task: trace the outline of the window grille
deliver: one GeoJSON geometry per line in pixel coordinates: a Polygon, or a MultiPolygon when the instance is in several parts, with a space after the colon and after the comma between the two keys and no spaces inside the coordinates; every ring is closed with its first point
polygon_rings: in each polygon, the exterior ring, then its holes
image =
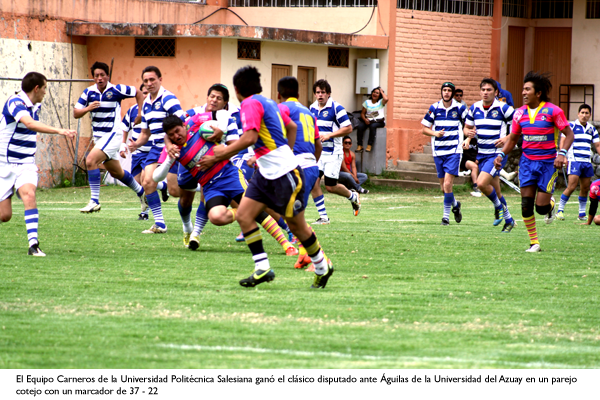
{"type": "Polygon", "coordinates": [[[373,7],[376,3],[377,0],[230,0],[230,7],[373,7]]]}
{"type": "Polygon", "coordinates": [[[338,67],[349,68],[349,48],[328,48],[328,67],[338,67]]]}
{"type": "Polygon", "coordinates": [[[156,38],[151,39],[143,38],[135,38],[135,57],[175,57],[175,39],[169,38],[156,38]]]}
{"type": "Polygon", "coordinates": [[[238,46],[237,57],[238,59],[253,60],[261,60],[261,41],[252,41],[238,40],[238,46]]]}
{"type": "Polygon", "coordinates": [[[527,6],[528,0],[503,0],[503,16],[505,17],[524,18],[528,18],[527,10],[527,6]]]}
{"type": "Polygon", "coordinates": [[[397,0],[397,8],[422,11],[439,12],[456,14],[482,16],[493,16],[493,0],[397,0]]]}
{"type": "Polygon", "coordinates": [[[600,19],[600,0],[587,0],[586,11],[586,18],[589,19],[600,19]]]}
{"type": "Polygon", "coordinates": [[[566,18],[571,19],[573,14],[573,0],[532,0],[532,10],[531,19],[545,19],[566,18]]]}

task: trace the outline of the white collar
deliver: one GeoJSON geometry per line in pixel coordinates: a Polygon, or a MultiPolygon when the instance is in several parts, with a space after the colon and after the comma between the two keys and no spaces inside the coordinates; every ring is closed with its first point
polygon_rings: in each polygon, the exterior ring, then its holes
{"type": "Polygon", "coordinates": [[[32,102],[25,92],[23,91],[21,91],[16,95],[24,101],[27,107],[32,107],[34,106],[32,102]]]}
{"type": "Polygon", "coordinates": [[[95,92],[102,94],[107,90],[115,86],[111,82],[107,82],[107,85],[104,92],[100,92],[99,88],[98,90],[97,84],[95,84],[91,87],[93,91],[97,91],[95,92]]]}
{"type": "Polygon", "coordinates": [[[144,103],[152,104],[156,101],[162,97],[166,90],[162,85],[158,92],[157,96],[153,101],[151,98],[151,94],[147,94],[149,95],[145,97],[144,103]]]}
{"type": "MultiPolygon", "coordinates": [[[[501,108],[504,103],[499,101],[498,99],[494,99],[493,103],[491,105],[488,109],[489,110],[499,107],[501,108]]],[[[481,100],[477,102],[476,101],[475,106],[478,108],[483,111],[487,111],[484,108],[483,104],[483,100],[481,100]]]]}
{"type": "Polygon", "coordinates": [[[319,106],[319,105],[318,101],[315,101],[311,106],[311,108],[314,108],[320,111],[326,108],[331,108],[333,105],[333,100],[330,96],[329,98],[325,105],[322,109],[319,106]]]}

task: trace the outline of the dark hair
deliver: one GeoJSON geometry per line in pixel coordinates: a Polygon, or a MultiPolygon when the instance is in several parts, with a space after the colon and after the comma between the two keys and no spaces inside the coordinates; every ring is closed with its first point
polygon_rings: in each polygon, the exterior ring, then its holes
{"type": "Polygon", "coordinates": [[[480,89],[482,88],[484,84],[488,84],[492,86],[495,93],[498,89],[498,85],[496,81],[494,79],[490,78],[483,78],[480,84],[480,89]]]}
{"type": "Polygon", "coordinates": [[[348,138],[352,143],[352,138],[350,136],[346,135],[345,137],[344,135],[342,142],[345,142],[348,138]]]}
{"type": "Polygon", "coordinates": [[[591,107],[587,104],[581,104],[578,110],[579,113],[582,109],[588,109],[591,115],[591,107]]]}
{"type": "Polygon", "coordinates": [[[142,83],[139,88],[140,91],[143,91],[144,87],[144,84],[142,83]]]}
{"type": "Polygon", "coordinates": [[[524,79],[524,83],[531,82],[533,85],[535,93],[541,92],[540,101],[548,102],[550,99],[548,95],[552,88],[552,85],[550,79],[551,75],[548,73],[542,73],[531,71],[526,74],[524,79]]]}
{"type": "Polygon", "coordinates": [[[217,84],[213,84],[209,89],[207,95],[208,97],[212,91],[217,91],[221,93],[226,104],[227,102],[228,104],[230,98],[228,89],[225,85],[218,83],[217,84]]]}
{"type": "Polygon", "coordinates": [[[463,95],[464,93],[462,89],[456,89],[454,93],[456,96],[456,94],[460,94],[463,95]]]}
{"type": "Polygon", "coordinates": [[[368,98],[372,100],[372,97],[375,90],[379,90],[380,95],[380,99],[382,97],[381,94],[381,87],[379,86],[377,87],[375,87],[371,92],[368,98]]]}
{"type": "Polygon", "coordinates": [[[260,81],[260,77],[261,75],[258,70],[254,67],[248,65],[237,70],[233,78],[233,82],[234,86],[242,97],[246,98],[252,95],[257,94],[262,92],[262,87],[260,81]]]}
{"type": "Polygon", "coordinates": [[[166,133],[170,130],[178,126],[183,126],[183,122],[178,116],[171,114],[164,118],[162,124],[163,131],[166,133]]]}
{"type": "Polygon", "coordinates": [[[313,86],[313,94],[317,93],[316,92],[317,87],[318,88],[325,91],[327,94],[331,94],[331,87],[327,80],[323,79],[319,79],[321,80],[316,81],[313,86]]]}
{"type": "Polygon", "coordinates": [[[24,93],[28,93],[34,90],[36,86],[43,87],[47,81],[46,77],[42,74],[37,72],[28,72],[22,80],[21,87],[24,93]]]}
{"type": "Polygon", "coordinates": [[[295,77],[291,76],[287,76],[282,78],[278,81],[277,89],[282,98],[287,99],[292,97],[297,98],[299,95],[299,85],[298,81],[295,77]]]}
{"type": "Polygon", "coordinates": [[[109,66],[105,63],[96,61],[92,66],[91,68],[91,72],[92,76],[94,76],[94,72],[96,69],[100,69],[104,71],[107,74],[105,75],[109,75],[109,66]]]}
{"type": "Polygon", "coordinates": [[[153,66],[147,66],[142,72],[142,77],[143,79],[143,75],[148,72],[154,72],[157,76],[159,78],[163,77],[162,76],[160,71],[157,67],[153,66]]]}

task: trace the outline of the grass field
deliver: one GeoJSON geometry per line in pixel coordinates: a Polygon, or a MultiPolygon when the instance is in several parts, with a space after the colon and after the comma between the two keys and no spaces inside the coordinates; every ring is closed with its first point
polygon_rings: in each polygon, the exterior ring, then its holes
{"type": "MultiPolygon", "coordinates": [[[[199,251],[193,253],[182,246],[181,224],[174,198],[163,205],[170,232],[164,235],[141,235],[152,221],[137,221],[139,202],[127,188],[111,187],[101,189],[102,211],[89,216],[77,211],[88,202],[89,189],[59,189],[38,191],[41,248],[49,255],[45,258],[28,257],[22,203],[15,199],[13,220],[0,226],[0,368],[600,368],[600,278],[597,256],[598,227],[576,225],[576,200],[566,205],[567,220],[547,225],[536,215],[542,253],[527,254],[528,238],[520,216],[520,198],[511,193],[506,197],[519,225],[509,235],[492,226],[493,211],[489,200],[460,193],[456,196],[463,204],[463,223],[441,227],[442,198],[438,192],[393,191],[377,188],[363,198],[363,212],[355,218],[347,201],[327,194],[327,210],[333,222],[330,226],[314,226],[320,241],[337,268],[325,290],[309,290],[314,274],[292,268],[296,257],[286,257],[275,241],[265,236],[264,244],[277,275],[275,281],[245,290],[237,281],[248,276],[254,268],[248,248],[234,240],[239,231],[237,224],[224,227],[206,226],[199,251]]],[[[312,203],[307,212],[310,221],[318,216],[312,203]]]]}

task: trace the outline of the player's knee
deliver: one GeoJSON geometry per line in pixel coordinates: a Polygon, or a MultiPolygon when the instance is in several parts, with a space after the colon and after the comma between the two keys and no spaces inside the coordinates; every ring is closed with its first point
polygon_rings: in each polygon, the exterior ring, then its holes
{"type": "Polygon", "coordinates": [[[534,215],[534,198],[532,197],[523,197],[521,206],[522,208],[522,216],[526,218],[528,218],[534,215]]]}
{"type": "Polygon", "coordinates": [[[594,220],[593,220],[596,225],[600,225],[600,215],[598,215],[594,217],[594,220]]]}
{"type": "Polygon", "coordinates": [[[4,223],[5,223],[10,221],[12,217],[12,212],[11,214],[7,213],[8,214],[0,214],[0,221],[4,223]]]}
{"type": "Polygon", "coordinates": [[[536,204],[535,209],[536,207],[536,212],[541,215],[545,215],[549,213],[551,210],[551,205],[549,204],[541,206],[536,204]]]}

